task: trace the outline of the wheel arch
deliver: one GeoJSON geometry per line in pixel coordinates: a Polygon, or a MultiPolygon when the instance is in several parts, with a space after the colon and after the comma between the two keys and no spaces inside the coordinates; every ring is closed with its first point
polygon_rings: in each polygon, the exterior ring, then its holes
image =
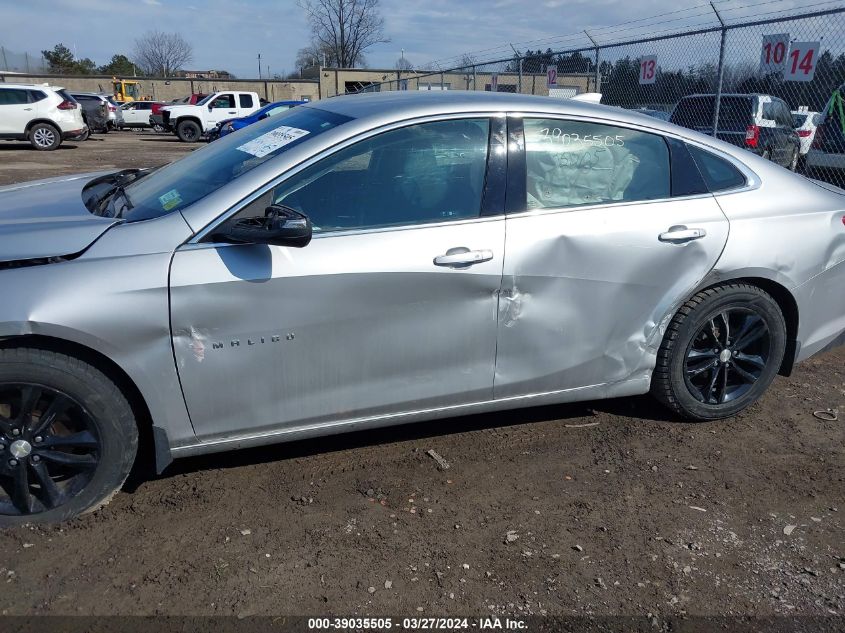
{"type": "Polygon", "coordinates": [[[83,344],[55,337],[38,334],[24,334],[0,339],[0,348],[26,347],[46,350],[67,355],[86,362],[100,371],[116,384],[128,401],[134,413],[139,435],[139,449],[136,458],[136,467],[143,467],[153,463],[157,472],[161,473],[173,459],[167,435],[162,428],[155,426],[149,408],[141,391],[126,371],[113,360],[100,352],[83,344]]]}
{"type": "Polygon", "coordinates": [[[746,283],[759,288],[769,294],[777,304],[783,314],[786,325],[787,335],[787,342],[783,360],[777,374],[784,376],[791,376],[799,346],[797,337],[799,322],[799,311],[797,302],[791,291],[781,282],[773,279],[752,274],[743,274],[738,276],[726,277],[721,277],[717,280],[710,279],[694,290],[691,297],[701,291],[730,282],[737,283],[746,283]]]}
{"type": "Polygon", "coordinates": [[[42,124],[47,124],[56,129],[61,136],[62,131],[59,125],[55,122],[49,119],[45,118],[37,118],[30,121],[27,125],[25,129],[25,133],[28,137],[31,130],[35,125],[42,124]]]}

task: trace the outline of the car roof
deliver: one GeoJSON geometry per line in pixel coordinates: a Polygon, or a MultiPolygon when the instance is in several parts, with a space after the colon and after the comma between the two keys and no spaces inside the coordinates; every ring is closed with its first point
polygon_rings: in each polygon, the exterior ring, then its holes
{"type": "Polygon", "coordinates": [[[14,83],[10,83],[2,82],[0,84],[0,88],[7,88],[30,89],[47,89],[56,91],[65,89],[63,87],[46,84],[34,84],[14,83]]]}
{"type": "Polygon", "coordinates": [[[680,129],[655,118],[630,110],[573,99],[565,99],[543,96],[473,91],[450,91],[398,91],[342,96],[304,103],[301,107],[323,109],[356,119],[367,119],[374,125],[423,116],[434,116],[442,114],[523,112],[532,114],[569,115],[600,118],[614,122],[625,123],[679,133],[680,129]]]}

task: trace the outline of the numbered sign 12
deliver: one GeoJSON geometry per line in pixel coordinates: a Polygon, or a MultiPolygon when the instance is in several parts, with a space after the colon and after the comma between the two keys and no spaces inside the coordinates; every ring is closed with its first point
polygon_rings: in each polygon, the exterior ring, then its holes
{"type": "Polygon", "coordinates": [[[805,82],[812,81],[815,71],[819,54],[820,42],[793,42],[788,53],[784,68],[783,75],[785,81],[796,81],[805,82]]]}
{"type": "Polygon", "coordinates": [[[776,72],[780,72],[784,66],[789,48],[789,33],[782,33],[780,34],[774,34],[764,35],[763,38],[760,61],[760,72],[764,74],[776,72]]]}
{"type": "Polygon", "coordinates": [[[552,87],[556,87],[557,83],[557,67],[547,67],[547,87],[551,88],[552,87]]]}
{"type": "Polygon", "coordinates": [[[640,61],[639,84],[654,84],[656,80],[657,70],[657,55],[641,56],[640,61]]]}

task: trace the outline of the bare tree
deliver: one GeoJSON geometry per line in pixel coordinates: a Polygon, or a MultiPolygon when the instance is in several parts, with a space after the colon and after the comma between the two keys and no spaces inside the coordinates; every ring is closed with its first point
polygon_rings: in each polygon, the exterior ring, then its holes
{"type": "Polygon", "coordinates": [[[326,63],[344,68],[351,68],[363,64],[365,51],[372,45],[389,41],[384,34],[384,21],[379,12],[379,0],[299,0],[299,6],[306,12],[312,34],[313,47],[319,51],[330,51],[326,63]]]}
{"type": "Polygon", "coordinates": [[[413,64],[403,55],[397,59],[394,65],[394,68],[401,71],[413,71],[413,64]]]}
{"type": "Polygon", "coordinates": [[[134,60],[148,75],[163,76],[171,76],[185,64],[193,60],[193,47],[178,33],[165,33],[154,29],[135,41],[134,60]]]}

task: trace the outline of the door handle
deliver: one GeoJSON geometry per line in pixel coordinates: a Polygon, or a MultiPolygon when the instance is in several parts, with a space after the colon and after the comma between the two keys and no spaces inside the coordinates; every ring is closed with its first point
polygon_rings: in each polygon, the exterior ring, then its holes
{"type": "Polygon", "coordinates": [[[670,227],[668,231],[661,233],[658,237],[659,241],[678,244],[700,239],[706,236],[706,230],[702,228],[688,228],[682,225],[670,227]]]}
{"type": "Polygon", "coordinates": [[[234,111],[230,111],[227,113],[231,114],[235,114],[238,112],[234,111]]]}
{"type": "Polygon", "coordinates": [[[24,108],[24,111],[30,111],[34,108],[24,108]]]}
{"type": "Polygon", "coordinates": [[[434,265],[438,266],[458,268],[464,268],[493,259],[493,252],[490,250],[471,250],[465,247],[450,248],[445,254],[435,257],[433,261],[434,265]]]}

